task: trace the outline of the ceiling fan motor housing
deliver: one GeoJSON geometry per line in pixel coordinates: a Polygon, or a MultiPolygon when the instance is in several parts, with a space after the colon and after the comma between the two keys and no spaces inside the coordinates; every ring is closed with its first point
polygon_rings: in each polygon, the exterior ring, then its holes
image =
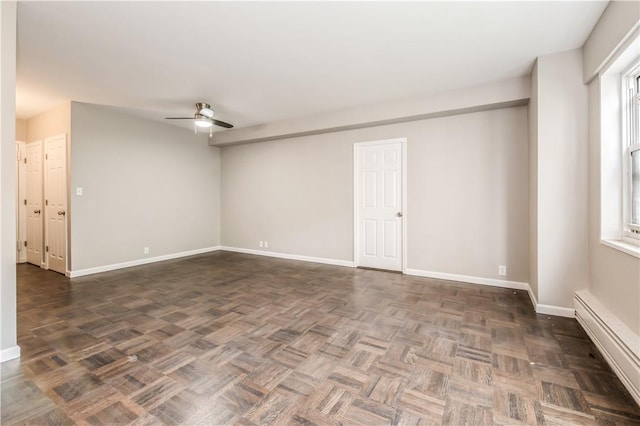
{"type": "Polygon", "coordinates": [[[209,104],[201,102],[202,103],[196,103],[196,119],[198,115],[201,115],[207,118],[212,118],[214,114],[214,112],[211,108],[209,104]]]}

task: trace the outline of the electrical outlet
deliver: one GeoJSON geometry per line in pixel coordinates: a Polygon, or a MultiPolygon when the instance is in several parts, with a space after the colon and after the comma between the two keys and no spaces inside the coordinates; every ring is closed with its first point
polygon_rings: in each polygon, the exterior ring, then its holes
{"type": "Polygon", "coordinates": [[[143,253],[145,254],[149,254],[150,250],[149,251],[149,247],[144,247],[143,253]]]}
{"type": "Polygon", "coordinates": [[[259,242],[259,247],[263,248],[264,247],[264,243],[261,239],[259,242]]]}
{"type": "Polygon", "coordinates": [[[507,269],[506,265],[499,265],[498,268],[498,275],[501,276],[506,276],[507,274],[507,269]]]}
{"type": "Polygon", "coordinates": [[[269,241],[264,241],[264,248],[268,248],[269,247],[268,242],[269,241]]]}

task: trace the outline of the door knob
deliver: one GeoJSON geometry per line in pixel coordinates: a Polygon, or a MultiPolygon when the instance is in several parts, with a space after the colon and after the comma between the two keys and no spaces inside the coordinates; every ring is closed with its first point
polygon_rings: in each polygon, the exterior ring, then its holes
{"type": "Polygon", "coordinates": [[[403,217],[403,213],[401,212],[399,212],[395,215],[398,217],[403,217]]]}
{"type": "Polygon", "coordinates": [[[65,215],[66,213],[67,212],[61,210],[56,213],[59,215],[65,215]]]}
{"type": "Polygon", "coordinates": [[[40,214],[41,212],[41,211],[39,208],[38,210],[34,210],[34,214],[40,214]]]}

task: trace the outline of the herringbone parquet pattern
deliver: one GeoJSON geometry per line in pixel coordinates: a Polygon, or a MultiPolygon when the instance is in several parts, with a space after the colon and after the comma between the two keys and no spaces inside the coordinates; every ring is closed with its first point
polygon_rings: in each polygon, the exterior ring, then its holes
{"type": "Polygon", "coordinates": [[[19,342],[23,358],[2,364],[2,424],[202,424],[211,425],[314,424],[393,425],[634,424],[640,423],[640,411],[575,320],[535,315],[526,292],[404,276],[396,274],[220,252],[71,280],[32,266],[18,265],[19,342]]]}

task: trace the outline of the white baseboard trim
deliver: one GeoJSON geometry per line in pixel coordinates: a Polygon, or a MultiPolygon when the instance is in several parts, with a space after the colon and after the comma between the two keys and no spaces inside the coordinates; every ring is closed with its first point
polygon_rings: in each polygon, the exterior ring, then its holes
{"type": "Polygon", "coordinates": [[[471,276],[445,273],[428,271],[408,268],[404,272],[405,274],[410,275],[431,278],[468,283],[521,290],[530,290],[529,283],[520,282],[486,278],[471,276]]]}
{"type": "Polygon", "coordinates": [[[637,403],[640,405],[640,336],[623,323],[594,296],[587,290],[582,290],[575,293],[574,300],[577,320],[596,346],[637,403]]]}
{"type": "Polygon", "coordinates": [[[575,309],[555,305],[537,304],[535,309],[536,313],[541,314],[551,315],[564,317],[571,318],[575,318],[575,309]]]}
{"type": "Polygon", "coordinates": [[[16,345],[15,346],[8,348],[0,350],[0,363],[14,359],[19,358],[20,356],[20,347],[16,345]]]}
{"type": "Polygon", "coordinates": [[[404,274],[424,277],[475,284],[505,288],[521,290],[527,291],[531,300],[533,308],[538,313],[572,318],[576,317],[574,309],[559,306],[539,304],[529,284],[530,283],[478,277],[437,272],[413,269],[409,269],[404,270],[404,274]]]}
{"type": "Polygon", "coordinates": [[[299,255],[290,254],[268,251],[250,249],[226,246],[222,246],[219,250],[255,255],[279,258],[291,260],[297,260],[301,261],[319,263],[338,266],[354,267],[354,262],[327,258],[323,258],[299,255]]]}
{"type": "Polygon", "coordinates": [[[217,251],[222,248],[219,246],[212,246],[214,247],[209,247],[165,255],[150,258],[138,259],[130,261],[85,269],[69,271],[68,276],[72,278],[78,277],[125,268],[174,259],[200,254],[217,251]]]}
{"type": "Polygon", "coordinates": [[[554,305],[539,304],[537,299],[530,285],[528,285],[528,292],[533,306],[536,313],[541,314],[551,315],[571,318],[575,318],[575,310],[572,308],[570,308],[554,305]]]}

